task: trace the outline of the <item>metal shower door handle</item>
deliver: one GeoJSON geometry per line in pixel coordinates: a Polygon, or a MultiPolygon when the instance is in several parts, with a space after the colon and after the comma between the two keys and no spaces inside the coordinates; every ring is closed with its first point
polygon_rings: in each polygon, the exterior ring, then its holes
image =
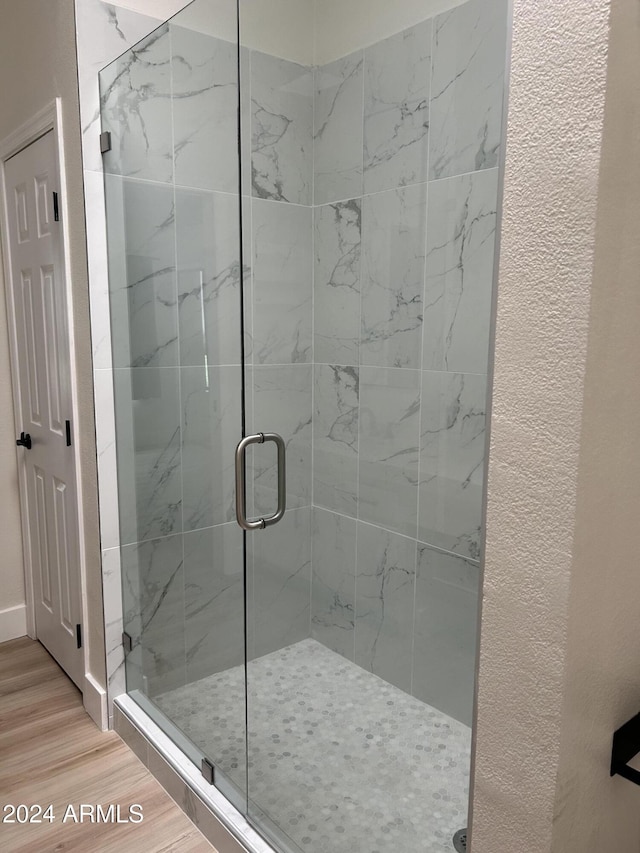
{"type": "Polygon", "coordinates": [[[286,506],[286,483],[285,444],[283,439],[278,433],[260,433],[244,437],[239,443],[236,449],[235,458],[236,488],[236,517],[241,528],[248,531],[269,527],[279,522],[285,514],[286,506]],[[262,444],[270,441],[275,442],[277,449],[278,484],[278,499],[277,510],[273,515],[254,520],[248,520],[246,516],[246,448],[252,444],[262,444]]]}

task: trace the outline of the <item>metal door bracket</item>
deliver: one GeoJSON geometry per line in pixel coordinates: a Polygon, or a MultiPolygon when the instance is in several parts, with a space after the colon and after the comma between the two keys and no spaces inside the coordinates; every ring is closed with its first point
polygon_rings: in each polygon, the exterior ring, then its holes
{"type": "Polygon", "coordinates": [[[122,632],[122,643],[124,650],[125,654],[131,653],[132,649],[132,637],[126,632],[122,632]]]}
{"type": "Polygon", "coordinates": [[[111,132],[105,131],[100,134],[100,147],[101,155],[111,151],[111,132]]]}
{"type": "Polygon", "coordinates": [[[207,758],[203,758],[201,764],[201,769],[202,775],[208,783],[212,785],[215,784],[215,767],[207,758]]]}

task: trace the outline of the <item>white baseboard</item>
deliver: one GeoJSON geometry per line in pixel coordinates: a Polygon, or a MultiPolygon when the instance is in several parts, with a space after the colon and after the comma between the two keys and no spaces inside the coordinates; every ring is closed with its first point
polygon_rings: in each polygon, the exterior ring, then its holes
{"type": "Polygon", "coordinates": [[[84,678],[83,691],[83,704],[86,711],[100,729],[105,732],[109,727],[109,722],[106,692],[97,682],[90,673],[86,673],[84,678]]]}
{"type": "Polygon", "coordinates": [[[20,605],[5,609],[0,611],[0,643],[10,640],[22,637],[27,635],[26,604],[20,605]]]}

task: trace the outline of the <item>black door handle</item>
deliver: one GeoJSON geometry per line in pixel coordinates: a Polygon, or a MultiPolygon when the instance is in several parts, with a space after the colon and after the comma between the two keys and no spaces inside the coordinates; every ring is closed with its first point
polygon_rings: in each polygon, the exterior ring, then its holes
{"type": "Polygon", "coordinates": [[[22,446],[29,450],[32,448],[32,443],[31,436],[23,431],[20,435],[20,438],[16,442],[16,446],[22,446]]]}

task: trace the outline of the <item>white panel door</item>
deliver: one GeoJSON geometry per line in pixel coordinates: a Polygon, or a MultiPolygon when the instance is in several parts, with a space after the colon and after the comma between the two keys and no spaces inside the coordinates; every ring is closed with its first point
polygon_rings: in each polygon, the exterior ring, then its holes
{"type": "Polygon", "coordinates": [[[80,645],[81,602],[78,551],[78,530],[74,455],[72,446],[70,367],[61,226],[56,220],[59,186],[54,133],[49,132],[7,161],[5,165],[5,183],[11,277],[17,336],[19,388],[15,396],[25,440],[18,448],[22,487],[26,490],[30,552],[25,558],[30,560],[34,588],[36,633],[38,638],[78,686],[82,686],[83,664],[80,645]]]}

